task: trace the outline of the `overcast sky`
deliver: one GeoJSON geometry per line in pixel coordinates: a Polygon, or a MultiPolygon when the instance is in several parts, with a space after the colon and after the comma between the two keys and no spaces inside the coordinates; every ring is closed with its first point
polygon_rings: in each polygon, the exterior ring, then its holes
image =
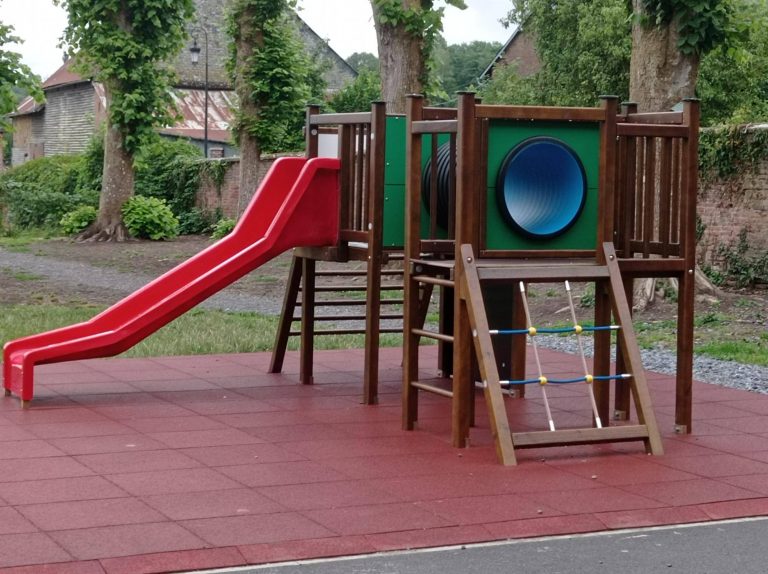
{"type": "MultiPolygon", "coordinates": [[[[51,75],[62,63],[62,51],[57,45],[66,21],[63,10],[53,4],[52,0],[0,0],[0,22],[14,26],[16,35],[25,42],[14,49],[22,54],[25,63],[44,79],[51,75]]],[[[369,0],[300,0],[300,16],[344,58],[355,52],[376,52],[376,42],[369,0]]],[[[444,23],[444,36],[449,44],[463,43],[478,40],[504,42],[511,33],[498,22],[511,7],[511,0],[466,0],[468,10],[461,11],[451,7],[446,8],[444,23]]]]}

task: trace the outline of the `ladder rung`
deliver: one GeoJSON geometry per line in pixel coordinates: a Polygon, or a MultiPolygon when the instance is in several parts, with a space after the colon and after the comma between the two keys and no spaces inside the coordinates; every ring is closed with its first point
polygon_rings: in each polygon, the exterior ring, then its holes
{"type": "Polygon", "coordinates": [[[413,334],[429,338],[451,343],[454,341],[454,336],[445,334],[416,328],[410,330],[413,334]]]}
{"type": "Polygon", "coordinates": [[[419,389],[425,391],[433,393],[444,397],[451,398],[453,397],[453,393],[451,390],[440,387],[426,383],[418,381],[411,382],[411,386],[419,389]]]}
{"type": "Polygon", "coordinates": [[[441,278],[425,275],[418,275],[416,276],[412,276],[413,280],[418,282],[442,286],[447,287],[454,287],[455,284],[453,280],[441,278]]]}
{"type": "Polygon", "coordinates": [[[550,266],[515,266],[477,267],[478,278],[482,281],[518,281],[551,282],[563,280],[592,280],[609,278],[608,267],[595,265],[560,265],[554,264],[550,266]]]}
{"type": "MultiPolygon", "coordinates": [[[[337,286],[316,286],[314,290],[316,292],[333,292],[356,291],[368,291],[368,285],[339,285],[337,286]]],[[[382,285],[380,289],[383,291],[388,291],[401,290],[403,289],[402,285],[382,285]]]]}
{"type": "MultiPolygon", "coordinates": [[[[314,335],[318,336],[329,335],[347,335],[366,334],[366,329],[339,329],[337,330],[328,330],[314,331],[314,335]]],[[[403,332],[401,328],[382,328],[377,332],[381,333],[400,334],[403,332]]],[[[299,331],[291,331],[288,336],[298,336],[302,333],[299,331]]]]}
{"type": "MultiPolygon", "coordinates": [[[[367,276],[367,269],[361,269],[354,270],[344,269],[340,269],[336,270],[330,269],[316,270],[316,276],[322,276],[326,277],[331,276],[367,276]]],[[[402,270],[382,270],[378,273],[383,276],[396,276],[404,274],[402,270]]]]}
{"type": "MultiPolygon", "coordinates": [[[[362,305],[366,304],[366,299],[348,299],[344,300],[315,300],[315,307],[328,306],[345,306],[362,305]]],[[[380,304],[383,305],[400,305],[404,304],[404,300],[400,299],[381,299],[380,304]]],[[[302,303],[300,299],[295,304],[300,307],[302,303]]]]}
{"type": "Polygon", "coordinates": [[[641,440],[647,439],[649,435],[646,425],[628,425],[626,426],[614,426],[601,428],[569,429],[558,430],[557,432],[545,431],[540,431],[513,433],[512,437],[515,448],[532,448],[549,445],[570,445],[641,440]]]}
{"type": "MultiPolygon", "coordinates": [[[[322,316],[315,316],[314,321],[338,321],[365,320],[369,317],[366,315],[326,315],[322,316]]],[[[399,320],[403,319],[403,314],[383,314],[378,317],[382,320],[399,320]]],[[[296,316],[291,319],[295,322],[301,321],[301,316],[296,316]]]]}

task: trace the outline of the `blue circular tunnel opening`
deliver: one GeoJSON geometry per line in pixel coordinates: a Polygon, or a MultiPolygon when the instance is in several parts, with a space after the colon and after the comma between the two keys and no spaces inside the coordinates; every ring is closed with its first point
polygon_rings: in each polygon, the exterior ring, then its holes
{"type": "Polygon", "coordinates": [[[551,238],[564,233],[576,222],[584,206],[587,188],[585,171],[580,160],[574,151],[562,141],[547,137],[538,137],[525,140],[510,151],[503,162],[498,175],[496,192],[499,207],[505,220],[517,231],[526,236],[536,238],[551,238]]]}

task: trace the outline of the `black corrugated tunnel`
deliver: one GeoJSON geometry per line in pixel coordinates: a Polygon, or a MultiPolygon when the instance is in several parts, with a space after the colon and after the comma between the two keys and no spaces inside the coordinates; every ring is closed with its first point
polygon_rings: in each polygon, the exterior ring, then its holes
{"type": "Polygon", "coordinates": [[[434,158],[436,162],[436,179],[437,209],[436,220],[439,226],[443,229],[448,229],[450,203],[451,145],[449,141],[438,147],[435,157],[428,160],[425,165],[422,174],[422,200],[424,203],[427,211],[431,216],[430,209],[430,197],[432,182],[432,162],[434,158]]]}
{"type": "Polygon", "coordinates": [[[576,222],[583,208],[586,198],[587,186],[584,168],[576,153],[562,141],[547,137],[534,137],[523,141],[510,151],[503,162],[498,174],[496,190],[498,207],[508,224],[525,236],[536,238],[550,238],[562,234],[576,222]]]}

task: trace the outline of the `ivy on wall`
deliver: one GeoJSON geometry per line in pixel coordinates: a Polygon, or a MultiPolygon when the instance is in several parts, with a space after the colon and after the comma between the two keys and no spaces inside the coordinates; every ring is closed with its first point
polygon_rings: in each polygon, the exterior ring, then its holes
{"type": "Polygon", "coordinates": [[[758,169],[761,161],[768,158],[768,130],[750,128],[750,126],[727,126],[702,130],[699,143],[699,167],[701,179],[705,183],[711,183],[715,181],[725,181],[737,186],[746,174],[755,173],[758,169]]]}
{"type": "Polygon", "coordinates": [[[678,48],[682,54],[703,54],[724,41],[731,35],[734,21],[733,16],[734,10],[730,1],[726,0],[641,0],[644,12],[642,16],[646,25],[661,26],[676,22],[679,35],[678,42],[678,48]]]}

